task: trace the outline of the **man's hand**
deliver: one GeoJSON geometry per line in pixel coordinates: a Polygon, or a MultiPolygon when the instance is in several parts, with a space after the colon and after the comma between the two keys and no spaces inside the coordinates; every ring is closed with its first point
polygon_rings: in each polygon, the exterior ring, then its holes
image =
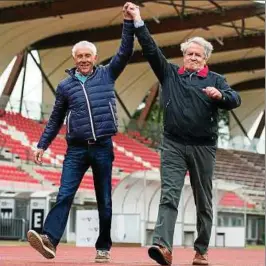
{"type": "Polygon", "coordinates": [[[36,164],[41,165],[42,163],[42,158],[44,151],[43,149],[37,149],[37,150],[34,155],[34,160],[36,164]]]}
{"type": "Polygon", "coordinates": [[[222,99],[222,95],[220,91],[214,87],[205,87],[207,88],[203,89],[203,92],[209,97],[213,99],[220,100],[222,99]]]}
{"type": "MultiPolygon", "coordinates": [[[[136,5],[130,2],[128,2],[124,5],[125,11],[129,17],[130,16],[134,21],[139,21],[143,20],[141,18],[139,7],[139,6],[136,5]]],[[[123,10],[124,12],[124,9],[123,10]]]]}
{"type": "Polygon", "coordinates": [[[133,5],[132,4],[131,2],[126,2],[125,5],[124,5],[122,10],[123,14],[123,18],[126,20],[133,20],[132,16],[128,13],[127,14],[127,9],[129,5],[133,5]]]}

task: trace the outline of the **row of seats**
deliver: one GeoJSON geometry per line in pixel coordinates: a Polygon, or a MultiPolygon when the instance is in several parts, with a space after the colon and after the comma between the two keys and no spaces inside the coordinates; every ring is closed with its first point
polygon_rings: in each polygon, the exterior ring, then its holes
{"type": "MultiPolygon", "coordinates": [[[[265,186],[265,179],[263,170],[255,167],[250,163],[246,160],[244,160],[235,153],[235,151],[220,149],[217,150],[215,173],[215,177],[218,179],[222,179],[227,180],[245,185],[249,187],[254,188],[258,190],[264,190],[265,186]]],[[[239,153],[243,153],[240,150],[239,153]]]]}
{"type": "Polygon", "coordinates": [[[0,167],[0,179],[2,180],[18,182],[34,183],[38,183],[40,182],[36,179],[35,179],[26,172],[14,166],[9,165],[5,165],[1,164],[0,167]]]}
{"type": "MultiPolygon", "coordinates": [[[[27,173],[19,169],[14,166],[6,165],[1,164],[0,171],[0,180],[12,181],[13,182],[38,183],[40,182],[33,178],[27,173]]],[[[219,203],[219,206],[228,207],[235,206],[233,207],[242,208],[244,207],[249,208],[254,208],[256,204],[247,203],[237,195],[232,192],[225,192],[219,203]]],[[[59,186],[60,184],[61,172],[54,170],[50,170],[35,168],[35,170],[38,174],[42,175],[45,180],[50,181],[54,185],[59,186]]],[[[91,174],[85,174],[85,175],[80,185],[80,188],[91,190],[94,190],[94,186],[93,177],[91,174]]],[[[120,181],[119,178],[114,177],[112,180],[112,188],[115,188],[120,181]]]]}
{"type": "MultiPolygon", "coordinates": [[[[42,175],[45,179],[51,182],[55,185],[58,186],[60,185],[61,173],[61,172],[54,170],[50,170],[35,168],[35,170],[38,174],[42,175]]],[[[94,190],[94,187],[93,176],[89,174],[85,174],[80,185],[80,188],[89,189],[94,190]]],[[[114,188],[120,181],[120,179],[115,177],[113,177],[112,180],[112,187],[114,188]]]]}
{"type": "Polygon", "coordinates": [[[151,140],[145,137],[143,137],[139,131],[129,130],[127,132],[128,137],[129,135],[130,137],[135,139],[141,143],[142,143],[148,146],[150,146],[154,143],[151,140]]]}
{"type": "MultiPolygon", "coordinates": [[[[0,118],[3,120],[9,125],[14,126],[20,131],[24,132],[27,136],[31,144],[32,143],[36,143],[39,139],[40,136],[43,131],[44,126],[30,119],[24,117],[19,114],[15,113],[6,112],[6,115],[0,118]]],[[[125,149],[134,153],[134,155],[140,156],[142,159],[151,163],[153,167],[159,167],[159,157],[157,153],[149,149],[145,146],[134,140],[124,135],[125,134],[118,133],[114,138],[118,145],[124,147],[125,149]]],[[[51,151],[55,155],[64,155],[66,150],[66,144],[64,139],[60,137],[57,137],[50,146],[51,151]]],[[[61,128],[60,133],[65,133],[66,129],[65,125],[61,128]]]]}
{"type": "MultiPolygon", "coordinates": [[[[218,148],[217,153],[215,173],[215,177],[232,181],[260,189],[264,189],[264,174],[265,168],[262,167],[263,156],[252,153],[237,151],[231,151],[219,149],[218,148]],[[255,167],[259,165],[262,168],[255,167]]],[[[123,147],[127,151],[131,152],[134,156],[141,157],[143,161],[150,163],[152,167],[159,168],[160,166],[160,161],[159,154],[153,150],[138,142],[136,136],[141,137],[141,135],[135,132],[134,135],[135,139],[130,138],[124,134],[120,133],[113,137],[113,141],[120,147],[123,147]]],[[[15,126],[20,131],[25,133],[31,144],[32,144],[38,141],[44,126],[37,122],[24,117],[18,114],[7,112],[5,116],[1,117],[0,119],[4,121],[10,126],[15,126]]],[[[132,157],[126,155],[126,153],[115,148],[115,155],[114,168],[120,169],[127,174],[136,171],[149,169],[149,167],[144,167],[143,163],[135,161],[132,157]]],[[[9,149],[11,153],[19,155],[20,158],[24,160],[33,160],[32,149],[23,145],[20,141],[15,140],[11,137],[12,133],[9,135],[1,133],[1,124],[0,127],[0,139],[2,138],[5,146],[9,149]]],[[[51,154],[51,158],[54,158],[58,155],[64,156],[66,149],[66,141],[59,135],[50,146],[51,154]]],[[[45,163],[51,163],[51,159],[44,158],[45,163]]],[[[66,130],[64,125],[62,132],[66,130]]]]}
{"type": "MultiPolygon", "coordinates": [[[[30,119],[24,117],[16,113],[6,112],[6,114],[2,117],[0,119],[6,122],[7,125],[16,127],[17,130],[25,133],[31,145],[35,145],[38,141],[44,129],[44,125],[30,119]]],[[[122,171],[126,173],[131,173],[135,171],[149,169],[144,167],[142,163],[136,161],[131,157],[127,156],[122,152],[115,149],[115,155],[116,159],[114,163],[114,167],[118,168],[122,171]]],[[[9,149],[11,153],[17,154],[22,160],[28,160],[33,161],[33,152],[31,148],[24,145],[20,141],[16,141],[12,139],[10,135],[6,135],[2,134],[5,139],[5,146],[9,149]]],[[[67,146],[64,138],[59,135],[52,143],[49,147],[50,151],[51,151],[50,156],[52,158],[57,158],[58,154],[62,157],[65,155],[67,146]]],[[[44,158],[44,163],[49,164],[52,162],[49,158],[44,158]]],[[[66,130],[65,125],[61,128],[61,133],[65,133],[66,130]]]]}
{"type": "Polygon", "coordinates": [[[250,203],[246,202],[233,192],[225,192],[221,199],[220,198],[219,206],[228,207],[235,206],[233,207],[240,208],[254,208],[255,206],[255,204],[250,203]]]}
{"type": "Polygon", "coordinates": [[[150,163],[153,167],[158,168],[160,167],[160,161],[159,154],[153,150],[142,144],[137,141],[137,140],[129,138],[129,137],[121,133],[118,133],[113,139],[118,145],[124,147],[125,149],[126,150],[131,152],[135,155],[140,157],[145,161],[150,163]]]}
{"type": "Polygon", "coordinates": [[[234,150],[233,153],[240,158],[250,163],[256,167],[258,167],[262,170],[265,171],[265,155],[263,154],[254,153],[243,151],[234,150]]]}

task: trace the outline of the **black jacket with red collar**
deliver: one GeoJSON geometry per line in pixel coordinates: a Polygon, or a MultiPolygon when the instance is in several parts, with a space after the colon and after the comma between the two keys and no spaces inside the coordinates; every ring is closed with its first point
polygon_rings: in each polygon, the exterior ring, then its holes
{"type": "Polygon", "coordinates": [[[145,25],[135,29],[136,36],[143,50],[143,54],[148,61],[162,86],[162,92],[164,112],[164,134],[169,137],[184,144],[199,145],[215,145],[218,138],[218,108],[229,110],[240,106],[241,102],[240,96],[233,90],[230,87],[223,76],[209,70],[207,66],[199,72],[191,72],[185,71],[183,67],[178,66],[168,62],[154,41],[145,25]],[[202,90],[208,86],[217,88],[222,94],[222,100],[215,100],[208,97],[202,90]]]}

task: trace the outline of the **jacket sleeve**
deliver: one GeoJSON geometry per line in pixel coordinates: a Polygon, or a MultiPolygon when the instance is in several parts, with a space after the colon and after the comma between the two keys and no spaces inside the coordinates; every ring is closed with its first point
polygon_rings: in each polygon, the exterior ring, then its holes
{"type": "Polygon", "coordinates": [[[109,71],[111,76],[113,80],[116,80],[122,72],[126,66],[130,59],[133,53],[134,37],[134,26],[133,21],[129,20],[124,20],[120,47],[118,51],[115,56],[111,59],[110,63],[106,66],[109,71]]]}
{"type": "Polygon", "coordinates": [[[38,148],[46,150],[54,139],[58,133],[64,121],[65,116],[67,111],[67,102],[62,92],[62,87],[61,89],[60,84],[57,88],[56,93],[56,98],[52,113],[46,126],[38,144],[37,147],[38,148]]]}
{"type": "Polygon", "coordinates": [[[167,60],[151,36],[148,29],[144,24],[143,26],[136,28],[135,31],[137,37],[140,45],[142,48],[144,57],[147,59],[150,65],[161,84],[163,84],[163,82],[167,74],[167,72],[169,64],[167,60]]]}
{"type": "Polygon", "coordinates": [[[230,110],[239,107],[241,104],[241,99],[238,93],[231,88],[226,81],[226,79],[225,78],[221,76],[217,84],[217,88],[222,94],[222,99],[217,102],[218,107],[221,109],[230,110]]]}

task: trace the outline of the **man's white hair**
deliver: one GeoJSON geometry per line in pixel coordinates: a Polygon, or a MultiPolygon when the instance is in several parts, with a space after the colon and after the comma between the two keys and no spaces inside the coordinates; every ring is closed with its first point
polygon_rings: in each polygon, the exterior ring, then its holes
{"type": "Polygon", "coordinates": [[[82,48],[86,47],[86,48],[90,49],[90,52],[91,50],[94,56],[97,55],[97,50],[96,46],[92,43],[87,41],[81,41],[77,43],[73,46],[72,50],[72,54],[74,58],[77,50],[77,49],[82,47],[82,48]]]}
{"type": "Polygon", "coordinates": [[[187,41],[181,44],[181,51],[182,51],[184,55],[186,51],[189,47],[191,43],[195,43],[203,47],[205,52],[205,55],[206,59],[209,59],[213,50],[213,45],[209,42],[203,38],[201,37],[194,37],[187,40],[187,41]]]}

